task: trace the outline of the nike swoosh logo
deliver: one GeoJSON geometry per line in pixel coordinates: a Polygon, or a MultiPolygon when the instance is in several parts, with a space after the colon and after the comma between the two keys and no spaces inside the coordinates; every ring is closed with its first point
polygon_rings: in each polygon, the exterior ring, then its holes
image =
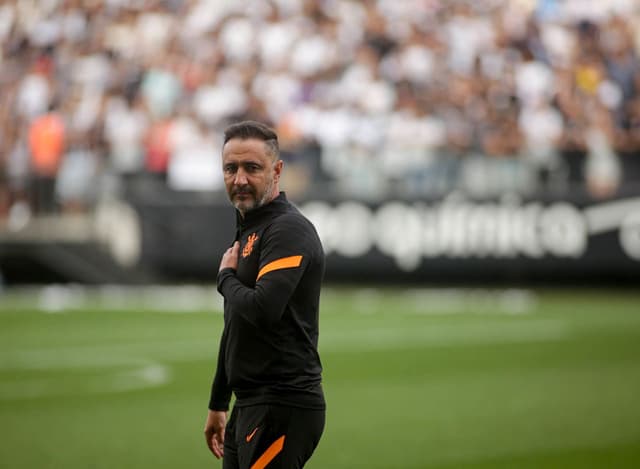
{"type": "Polygon", "coordinates": [[[255,435],[259,428],[260,427],[256,427],[251,433],[246,436],[246,441],[247,443],[251,442],[251,441],[255,435]]]}

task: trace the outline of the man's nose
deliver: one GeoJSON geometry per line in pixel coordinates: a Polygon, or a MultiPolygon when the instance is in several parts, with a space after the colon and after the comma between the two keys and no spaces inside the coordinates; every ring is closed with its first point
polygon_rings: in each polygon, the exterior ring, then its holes
{"type": "Polygon", "coordinates": [[[239,168],[236,173],[234,181],[235,186],[236,185],[246,185],[248,182],[246,172],[241,168],[239,168]]]}

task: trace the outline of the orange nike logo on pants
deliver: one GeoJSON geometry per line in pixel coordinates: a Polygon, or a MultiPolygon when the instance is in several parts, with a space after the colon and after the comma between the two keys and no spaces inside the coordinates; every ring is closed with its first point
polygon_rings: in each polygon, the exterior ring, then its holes
{"type": "Polygon", "coordinates": [[[248,443],[252,440],[256,433],[259,428],[260,427],[256,427],[251,433],[246,436],[246,442],[248,443]]]}

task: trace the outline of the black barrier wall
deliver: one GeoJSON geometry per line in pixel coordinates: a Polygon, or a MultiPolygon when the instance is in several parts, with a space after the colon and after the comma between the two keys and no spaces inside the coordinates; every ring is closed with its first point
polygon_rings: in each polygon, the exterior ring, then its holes
{"type": "MultiPolygon", "coordinates": [[[[604,201],[524,200],[510,195],[497,200],[478,202],[454,194],[441,201],[386,201],[378,204],[355,201],[334,202],[323,200],[310,200],[297,204],[316,226],[327,255],[326,280],[403,282],[500,281],[564,280],[632,283],[640,280],[640,195],[604,201]]],[[[140,262],[173,278],[215,279],[220,256],[233,240],[235,213],[227,203],[211,204],[157,205],[133,201],[142,227],[142,255],[140,262]]]]}

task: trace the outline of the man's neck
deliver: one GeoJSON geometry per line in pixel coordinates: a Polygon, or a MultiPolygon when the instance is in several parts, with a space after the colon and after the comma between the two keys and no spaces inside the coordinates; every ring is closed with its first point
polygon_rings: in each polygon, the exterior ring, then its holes
{"type": "Polygon", "coordinates": [[[239,209],[238,210],[241,219],[243,220],[245,219],[247,214],[259,210],[272,202],[280,195],[280,191],[278,189],[273,196],[266,201],[265,201],[260,205],[247,211],[243,211],[239,209]]]}

